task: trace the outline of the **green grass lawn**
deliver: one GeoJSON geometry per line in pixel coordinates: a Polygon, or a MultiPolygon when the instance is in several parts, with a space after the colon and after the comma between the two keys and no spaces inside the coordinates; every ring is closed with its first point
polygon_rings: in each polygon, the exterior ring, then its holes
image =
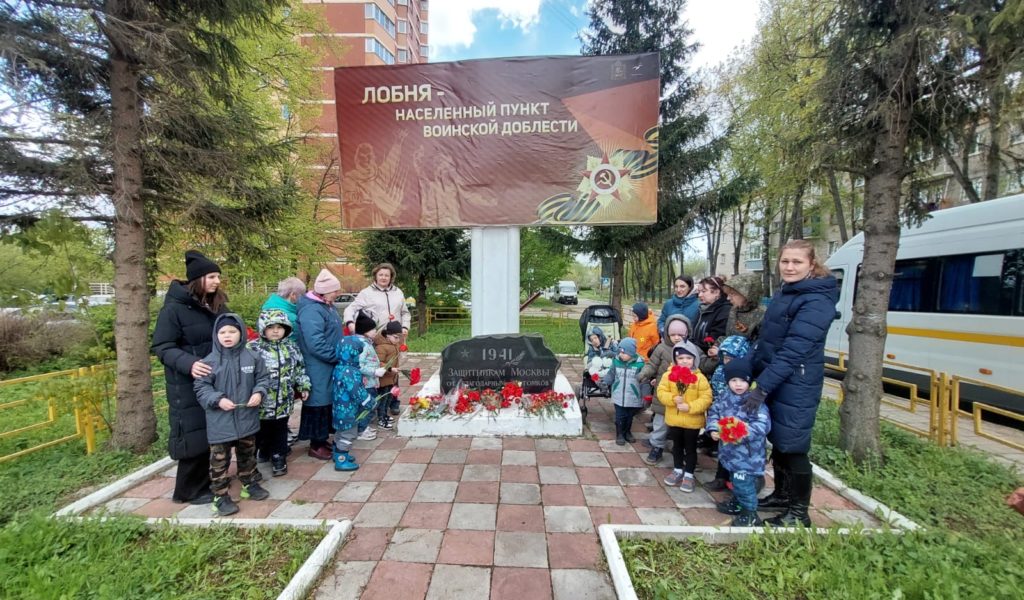
{"type": "MultiPolygon", "coordinates": [[[[139,517],[119,516],[103,521],[52,520],[47,516],[62,506],[166,455],[167,420],[162,378],[155,379],[158,439],[144,454],[113,450],[106,446],[106,433],[99,435],[100,451],[86,456],[84,441],[76,440],[28,454],[0,465],[0,598],[275,598],[323,536],[322,532],[281,529],[240,530],[231,526],[208,529],[168,526],[150,529],[139,517]]],[[[40,407],[32,404],[6,410],[4,432],[39,416],[40,407]]],[[[63,429],[30,431],[22,440],[5,440],[5,451],[68,433],[63,429]]],[[[36,387],[4,388],[3,403],[31,396],[36,387]]]]}
{"type": "MultiPolygon", "coordinates": [[[[527,316],[520,319],[520,333],[535,333],[544,337],[545,343],[555,354],[583,354],[583,343],[577,319],[561,319],[546,317],[531,317],[527,316]]],[[[431,324],[425,336],[419,336],[413,328],[408,341],[409,350],[413,352],[439,352],[446,346],[454,341],[471,338],[471,326],[468,320],[448,323],[438,322],[431,324]]]]}
{"type": "Polygon", "coordinates": [[[163,526],[149,527],[139,518],[119,517],[106,520],[71,521],[50,519],[38,514],[9,523],[0,530],[0,595],[4,598],[142,598],[149,599],[234,598],[259,599],[276,597],[319,542],[325,532],[282,528],[243,529],[227,526],[208,528],[163,526]]]}
{"type": "Polygon", "coordinates": [[[920,532],[821,536],[808,533],[749,536],[743,543],[716,546],[700,542],[622,541],[622,547],[639,598],[985,598],[1019,598],[1024,585],[1024,518],[1005,505],[1004,498],[1024,481],[1015,473],[974,450],[941,448],[896,428],[882,424],[886,463],[857,467],[838,448],[838,411],[832,402],[821,403],[811,458],[850,484],[927,528],[920,532]]]}

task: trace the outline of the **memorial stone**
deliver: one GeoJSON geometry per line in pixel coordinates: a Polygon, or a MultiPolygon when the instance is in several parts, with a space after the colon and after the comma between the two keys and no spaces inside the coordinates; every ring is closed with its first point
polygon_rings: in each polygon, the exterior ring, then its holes
{"type": "Polygon", "coordinates": [[[552,351],[545,345],[541,336],[533,335],[493,335],[476,337],[451,343],[442,352],[441,377],[441,389],[445,394],[459,386],[477,390],[488,388],[499,390],[509,381],[519,382],[525,393],[537,393],[552,389],[560,364],[552,351]]]}

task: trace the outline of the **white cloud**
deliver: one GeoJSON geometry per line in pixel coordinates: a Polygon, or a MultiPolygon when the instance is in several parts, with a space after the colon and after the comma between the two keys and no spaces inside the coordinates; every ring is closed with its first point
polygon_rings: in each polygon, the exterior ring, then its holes
{"type": "Polygon", "coordinates": [[[690,0],[685,8],[683,16],[693,33],[693,39],[701,45],[694,59],[694,65],[712,67],[726,60],[736,52],[737,47],[749,42],[757,32],[757,21],[759,14],[759,0],[729,0],[727,12],[723,10],[723,3],[716,0],[690,0]]]}
{"type": "Polygon", "coordinates": [[[430,3],[430,44],[432,48],[446,48],[469,47],[473,43],[477,30],[473,20],[477,13],[488,10],[495,11],[503,27],[507,25],[528,32],[539,20],[540,7],[542,0],[517,0],[513,2],[494,0],[437,0],[430,3]]]}

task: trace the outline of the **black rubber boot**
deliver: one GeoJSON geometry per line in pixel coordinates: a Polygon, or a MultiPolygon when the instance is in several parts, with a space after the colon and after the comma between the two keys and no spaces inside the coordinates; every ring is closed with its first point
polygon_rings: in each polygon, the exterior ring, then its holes
{"type": "Polygon", "coordinates": [[[624,427],[624,434],[623,434],[625,441],[629,443],[633,443],[636,441],[630,429],[624,427]]]}
{"type": "Polygon", "coordinates": [[[748,511],[744,510],[735,517],[729,526],[736,527],[759,527],[764,524],[759,517],[757,511],[748,511]]]}
{"type": "Polygon", "coordinates": [[[758,500],[758,510],[783,511],[788,510],[790,506],[790,476],[783,465],[776,464],[774,471],[775,488],[771,494],[763,498],[758,500]]]}
{"type": "Polygon", "coordinates": [[[811,527],[811,522],[808,512],[814,476],[810,473],[789,473],[791,493],[789,509],[784,513],[776,517],[766,520],[764,524],[774,527],[796,527],[800,526],[811,527]]]}
{"type": "Polygon", "coordinates": [[[622,421],[618,419],[615,420],[616,434],[616,445],[623,446],[626,444],[626,441],[624,433],[624,427],[622,421]]]}
{"type": "Polygon", "coordinates": [[[272,467],[272,476],[277,477],[285,475],[288,471],[286,460],[284,455],[276,454],[271,457],[272,467]]]}

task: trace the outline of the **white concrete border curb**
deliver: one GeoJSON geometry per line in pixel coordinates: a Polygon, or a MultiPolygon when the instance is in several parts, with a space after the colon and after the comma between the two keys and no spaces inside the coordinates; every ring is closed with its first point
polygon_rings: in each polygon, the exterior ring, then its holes
{"type": "Polygon", "coordinates": [[[825,486],[852,502],[862,509],[880,518],[894,528],[910,530],[917,530],[921,528],[918,524],[892,509],[886,505],[846,485],[837,477],[823,468],[812,463],[813,474],[821,480],[825,486]]]}
{"type": "MultiPolygon", "coordinates": [[[[281,519],[221,519],[207,518],[164,519],[150,518],[145,520],[149,525],[168,524],[181,526],[204,527],[220,525],[244,528],[271,527],[286,527],[314,529],[326,526],[330,529],[279,595],[277,600],[299,600],[305,598],[325,568],[330,564],[341,545],[352,530],[352,520],[281,519]]],[[[165,457],[126,476],[58,510],[52,517],[65,517],[81,520],[94,518],[107,519],[106,514],[88,518],[80,514],[114,498],[142,482],[173,466],[176,461],[165,457]]]]}
{"type": "Polygon", "coordinates": [[[58,510],[53,516],[73,516],[78,515],[115,497],[162,471],[173,467],[176,461],[167,456],[126,476],[58,510]]]}

